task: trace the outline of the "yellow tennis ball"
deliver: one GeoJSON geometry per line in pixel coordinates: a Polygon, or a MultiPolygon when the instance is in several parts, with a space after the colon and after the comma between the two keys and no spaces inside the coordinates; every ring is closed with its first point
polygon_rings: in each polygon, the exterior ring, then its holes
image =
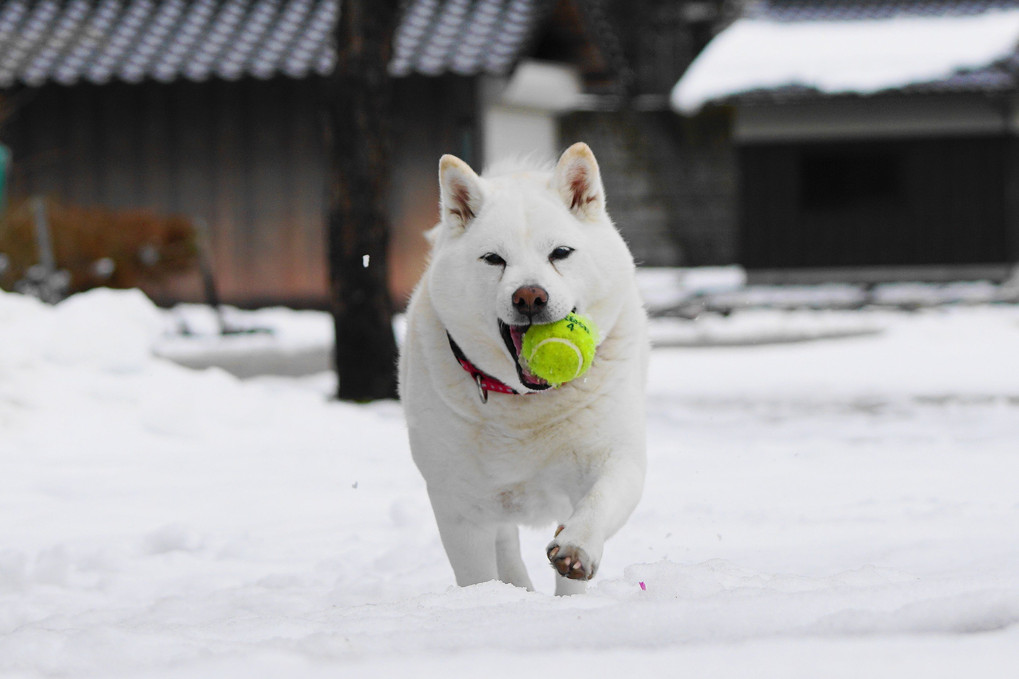
{"type": "Polygon", "coordinates": [[[572,313],[561,320],[551,324],[532,325],[523,336],[521,354],[531,372],[556,387],[582,376],[590,367],[594,356],[598,340],[598,331],[590,318],[572,313]]]}

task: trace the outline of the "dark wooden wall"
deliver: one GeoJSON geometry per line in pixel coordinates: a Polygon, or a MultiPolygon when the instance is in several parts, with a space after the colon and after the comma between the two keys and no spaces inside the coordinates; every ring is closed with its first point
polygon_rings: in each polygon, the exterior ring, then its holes
{"type": "MultiPolygon", "coordinates": [[[[316,114],[317,80],[282,80],[203,83],[190,82],[61,86],[50,85],[28,92],[28,99],[4,129],[4,139],[12,147],[15,163],[14,191],[18,194],[46,194],[68,204],[117,208],[142,208],[204,220],[211,230],[217,279],[225,299],[241,302],[285,296],[308,301],[324,292],[322,142],[316,114]]],[[[179,281],[176,290],[160,291],[186,298],[201,297],[197,278],[179,281]]]]}
{"type": "MultiPolygon", "coordinates": [[[[324,230],[325,160],[319,106],[322,81],[280,79],[225,81],[60,86],[50,85],[22,92],[16,115],[4,124],[0,138],[14,151],[13,195],[43,194],[74,205],[151,209],[162,214],[180,214],[206,221],[211,233],[216,274],[223,299],[238,304],[282,303],[324,306],[327,281],[324,230]]],[[[436,170],[439,156],[447,151],[469,157],[478,144],[472,80],[461,78],[407,78],[397,81],[392,213],[394,223],[392,288],[398,302],[405,298],[425,259],[422,231],[436,221],[438,197],[436,170]]],[[[178,280],[169,289],[149,291],[167,301],[202,299],[198,275],[178,280]]]]}
{"type": "Polygon", "coordinates": [[[1006,185],[1009,163],[1009,140],[1002,136],[963,137],[866,141],[743,144],[738,150],[740,177],[740,263],[750,269],[1005,263],[1019,258],[1011,232],[1006,185]]]}

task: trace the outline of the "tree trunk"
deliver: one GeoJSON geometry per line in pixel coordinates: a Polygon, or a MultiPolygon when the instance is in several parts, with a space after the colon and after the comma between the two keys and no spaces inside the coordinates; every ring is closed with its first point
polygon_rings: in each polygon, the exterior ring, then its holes
{"type": "Polygon", "coordinates": [[[387,247],[389,223],[385,204],[390,163],[391,85],[386,69],[397,12],[397,0],[344,0],[336,32],[338,57],[336,69],[328,84],[326,108],[326,133],[330,163],[328,183],[328,235],[331,309],[336,329],[335,363],[339,381],[338,397],[343,400],[362,401],[396,397],[396,345],[392,327],[392,306],[387,284],[387,247]]]}

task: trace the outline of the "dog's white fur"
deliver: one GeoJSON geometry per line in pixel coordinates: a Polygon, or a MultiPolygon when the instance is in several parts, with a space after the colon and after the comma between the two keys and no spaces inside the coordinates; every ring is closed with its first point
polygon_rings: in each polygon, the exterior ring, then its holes
{"type": "Polygon", "coordinates": [[[556,570],[556,594],[581,593],[601,562],[604,541],[623,525],[640,499],[645,473],[644,389],[649,348],[645,313],[636,287],[633,259],[606,212],[604,190],[595,156],[580,142],[567,150],[554,167],[477,174],[459,158],[444,155],[440,162],[441,221],[429,234],[433,246],[430,263],[410,302],[405,343],[400,358],[400,387],[414,461],[425,479],[441,538],[459,586],[497,579],[530,589],[532,585],[520,555],[518,525],[556,524],[560,526],[547,551],[556,570]],[[500,333],[499,323],[554,322],[574,309],[594,319],[602,337],[591,369],[581,378],[555,389],[530,394],[500,333]],[[447,332],[476,367],[522,393],[516,396],[492,392],[483,404],[476,384],[452,355],[447,332]],[[540,286],[548,292],[548,307],[532,319],[522,318],[511,298],[523,286],[540,286]],[[574,248],[565,258],[551,256],[560,247],[574,248]]]}

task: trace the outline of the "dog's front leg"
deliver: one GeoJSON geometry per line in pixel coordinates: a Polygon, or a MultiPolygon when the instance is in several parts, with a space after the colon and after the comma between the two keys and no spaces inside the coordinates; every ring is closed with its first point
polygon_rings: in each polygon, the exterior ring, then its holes
{"type": "Polygon", "coordinates": [[[445,508],[433,500],[433,508],[442,543],[459,586],[466,586],[498,579],[496,552],[497,527],[493,525],[486,525],[475,522],[453,510],[445,508]]]}
{"type": "MultiPolygon", "coordinates": [[[[601,560],[605,540],[612,535],[623,525],[638,503],[643,487],[645,471],[644,454],[635,452],[631,455],[617,456],[609,460],[589,490],[578,502],[572,515],[557,528],[554,538],[547,548],[548,559],[561,577],[585,582],[595,575],[601,560]]],[[[560,581],[557,585],[557,594],[570,594],[584,590],[560,581]]]]}

